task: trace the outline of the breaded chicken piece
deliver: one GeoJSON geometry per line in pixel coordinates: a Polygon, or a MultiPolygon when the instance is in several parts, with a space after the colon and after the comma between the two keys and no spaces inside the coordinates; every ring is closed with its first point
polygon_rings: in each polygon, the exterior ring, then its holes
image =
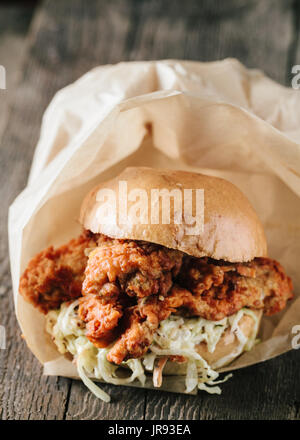
{"type": "Polygon", "coordinates": [[[34,257],[29,263],[20,280],[19,290],[21,295],[28,301],[38,308],[41,312],[46,313],[50,310],[58,308],[62,302],[68,301],[77,298],[81,296],[82,284],[84,277],[84,271],[86,267],[88,257],[86,256],[85,249],[96,247],[96,237],[85,231],[81,236],[56,249],[51,246],[34,257]]]}
{"type": "Polygon", "coordinates": [[[105,347],[118,337],[117,329],[118,323],[123,314],[123,310],[122,305],[113,298],[105,299],[95,295],[88,295],[81,298],[78,312],[79,317],[86,323],[86,337],[99,348],[105,347]]]}
{"type": "Polygon", "coordinates": [[[83,295],[94,294],[107,296],[103,288],[107,283],[113,283],[118,282],[122,289],[128,296],[141,297],[145,297],[154,294],[164,295],[168,292],[172,285],[172,278],[177,275],[181,266],[183,254],[181,252],[165,248],[161,246],[148,243],[125,240],[113,240],[109,241],[105,241],[90,254],[83,284],[83,295]]]}
{"type": "Polygon", "coordinates": [[[293,298],[293,288],[291,280],[285,273],[283,267],[276,261],[269,258],[256,258],[250,262],[242,264],[238,263],[232,264],[203,258],[201,259],[188,259],[183,265],[176,281],[178,285],[173,287],[167,299],[170,307],[184,307],[190,315],[200,316],[208,320],[220,320],[235,313],[244,307],[256,309],[263,309],[266,315],[272,315],[284,309],[288,300],[293,298]]]}
{"type": "Polygon", "coordinates": [[[279,263],[268,258],[257,258],[248,263],[230,263],[204,258],[183,257],[181,253],[156,245],[145,246],[137,242],[115,240],[97,248],[90,254],[83,289],[84,298],[80,310],[80,316],[87,323],[88,331],[87,336],[95,344],[99,330],[103,339],[107,328],[108,335],[112,330],[113,317],[118,316],[117,325],[120,330],[120,335],[107,357],[109,361],[119,364],[125,360],[142,356],[147,350],[160,323],[172,313],[177,313],[184,316],[199,316],[209,320],[218,321],[237,312],[244,307],[255,309],[264,309],[265,314],[272,314],[284,309],[287,301],[293,297],[291,281],[279,263]],[[138,304],[133,307],[120,309],[119,300],[125,297],[133,297],[138,304]],[[99,311],[94,310],[92,315],[87,314],[85,310],[93,308],[93,297],[98,298],[99,311]],[[106,307],[108,311],[107,316],[102,316],[106,307]],[[91,315],[92,324],[88,323],[91,315]],[[104,306],[106,300],[110,304],[104,306]],[[101,316],[102,322],[96,316],[101,316]],[[97,325],[95,329],[95,316],[97,325]]]}
{"type": "Polygon", "coordinates": [[[58,308],[62,302],[71,300],[82,296],[77,314],[86,324],[86,336],[96,347],[104,347],[116,341],[107,356],[108,360],[117,364],[127,359],[140,357],[146,352],[161,321],[168,318],[172,312],[188,317],[199,316],[209,320],[218,321],[237,312],[243,307],[254,309],[263,309],[266,315],[271,315],[280,311],[286,306],[287,301],[293,297],[291,281],[280,264],[274,260],[267,258],[256,258],[248,263],[233,263],[207,258],[193,258],[182,253],[159,245],[138,241],[113,239],[99,234],[95,235],[86,231],[80,237],[57,249],[50,247],[31,260],[20,281],[20,294],[43,312],[58,308]],[[86,248],[91,249],[87,258],[86,248]]]}
{"type": "Polygon", "coordinates": [[[138,357],[151,342],[153,333],[163,318],[157,313],[151,312],[149,317],[146,312],[146,307],[125,307],[124,298],[140,299],[153,298],[153,302],[160,296],[165,296],[172,286],[172,278],[178,274],[182,261],[183,253],[156,245],[126,240],[100,240],[98,247],[90,253],[82,289],[83,297],[80,301],[79,316],[87,325],[87,336],[91,342],[98,346],[102,346],[106,336],[110,339],[110,334],[113,328],[113,324],[118,325],[122,334],[109,355],[109,359],[114,359],[120,363],[126,357],[138,357]],[[119,321],[122,315],[121,309],[124,313],[124,317],[119,321]]]}
{"type": "Polygon", "coordinates": [[[146,353],[153,340],[153,336],[161,321],[168,318],[172,311],[172,309],[168,307],[164,307],[164,305],[155,294],[150,297],[138,300],[138,305],[127,309],[124,318],[126,328],[112,348],[109,352],[107,356],[108,361],[120,364],[121,362],[130,358],[138,358],[146,353]]]}

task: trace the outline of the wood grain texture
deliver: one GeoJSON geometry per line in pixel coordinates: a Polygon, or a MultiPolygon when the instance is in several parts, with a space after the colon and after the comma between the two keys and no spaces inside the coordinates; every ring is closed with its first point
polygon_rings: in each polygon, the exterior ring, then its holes
{"type": "Polygon", "coordinates": [[[97,65],[127,60],[141,60],[165,58],[195,59],[205,61],[235,56],[248,66],[263,69],[268,75],[284,84],[289,80],[290,63],[297,55],[297,28],[294,23],[297,12],[294,2],[275,0],[254,1],[238,0],[219,1],[177,0],[89,0],[62,0],[58,2],[48,1],[42,3],[35,16],[27,43],[26,57],[18,87],[10,92],[10,107],[9,118],[1,141],[0,154],[0,198],[3,208],[0,212],[0,324],[7,328],[7,350],[0,350],[0,418],[5,419],[164,419],[256,419],[300,418],[299,351],[293,351],[275,360],[236,372],[233,379],[223,385],[223,396],[211,396],[201,392],[197,397],[106,385],[102,387],[113,396],[110,404],[101,403],[79,382],[61,378],[46,378],[42,376],[42,369],[23,342],[14,316],[7,246],[6,208],[25,185],[35,145],[38,138],[42,114],[55,92],[97,65]]]}
{"type": "MultiPolygon", "coordinates": [[[[39,131],[40,121],[40,109],[43,103],[35,90],[35,85],[25,80],[30,70],[27,60],[23,73],[21,67],[27,53],[27,41],[24,42],[33,9],[22,6],[1,6],[0,21],[1,25],[0,36],[0,52],[2,56],[1,60],[7,71],[7,90],[1,92],[0,96],[3,114],[1,114],[2,119],[6,124],[6,116],[10,116],[1,139],[0,154],[0,198],[3,204],[0,215],[0,324],[5,326],[6,330],[7,348],[0,351],[0,419],[19,419],[62,418],[65,410],[65,403],[69,385],[69,380],[43,377],[40,365],[26,347],[17,324],[13,307],[7,243],[7,208],[19,191],[25,186],[35,143],[39,131]]],[[[46,98],[44,106],[48,103],[46,98]]]]}
{"type": "Polygon", "coordinates": [[[33,12],[33,7],[29,5],[17,5],[9,3],[5,5],[1,4],[0,9],[0,65],[5,66],[6,74],[6,83],[7,91],[1,90],[0,95],[0,139],[9,116],[9,110],[10,94],[7,90],[12,90],[18,83],[21,72],[21,67],[23,63],[25,54],[24,47],[26,45],[25,40],[29,24],[32,18],[33,12]]]}
{"type": "Polygon", "coordinates": [[[215,419],[230,420],[247,419],[251,420],[260,419],[300,419],[300,378],[297,372],[299,361],[299,352],[294,351],[271,361],[237,371],[233,373],[233,378],[222,385],[222,395],[209,395],[200,391],[197,396],[176,396],[166,393],[148,392],[145,418],[153,420],[166,419],[191,419],[206,420],[215,419]]]}
{"type": "Polygon", "coordinates": [[[231,57],[236,57],[248,67],[261,69],[272,78],[282,83],[286,83],[286,71],[290,45],[293,39],[293,4],[291,0],[285,2],[264,0],[231,0],[224,2],[220,0],[204,1],[200,2],[187,0],[184,8],[182,2],[176,1],[150,1],[138,2],[133,17],[134,28],[131,40],[136,39],[130,54],[130,59],[150,59],[175,58],[194,59],[202,61],[209,61],[231,57]]]}

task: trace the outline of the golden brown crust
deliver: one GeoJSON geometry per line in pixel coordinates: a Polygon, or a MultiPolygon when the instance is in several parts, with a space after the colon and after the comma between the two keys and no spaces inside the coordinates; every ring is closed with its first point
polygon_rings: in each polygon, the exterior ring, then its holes
{"type": "Polygon", "coordinates": [[[96,247],[96,239],[86,231],[78,237],[55,249],[51,246],[38,254],[30,260],[26,269],[20,279],[19,291],[26,301],[30,302],[43,313],[47,313],[49,310],[58,308],[62,302],[72,300],[81,296],[82,284],[84,277],[84,272],[88,258],[85,253],[86,248],[96,247]]]}
{"type": "MultiPolygon", "coordinates": [[[[220,259],[233,262],[244,262],[267,255],[266,241],[263,228],[254,210],[245,196],[231,183],[223,179],[184,171],[162,170],[140,167],[126,168],[117,178],[101,183],[88,194],[83,203],[80,214],[80,221],[85,228],[95,233],[101,233],[114,238],[123,238],[135,240],[142,240],[160,244],[166,247],[182,251],[196,257],[208,256],[215,259],[220,259]],[[146,190],[149,200],[151,200],[151,189],[165,189],[169,190],[178,189],[204,189],[204,231],[194,235],[188,235],[189,226],[182,217],[182,224],[160,224],[141,224],[134,224],[130,220],[125,224],[118,225],[111,222],[107,224],[101,223],[101,218],[97,218],[97,211],[102,204],[96,200],[98,191],[105,188],[114,190],[118,201],[119,191],[119,181],[127,181],[127,193],[136,188],[146,190]]],[[[113,215],[118,207],[118,203],[116,210],[112,204],[110,211],[113,215]]],[[[195,212],[195,197],[193,197],[193,215],[195,212]]],[[[159,208],[161,220],[161,204],[159,208]]]]}

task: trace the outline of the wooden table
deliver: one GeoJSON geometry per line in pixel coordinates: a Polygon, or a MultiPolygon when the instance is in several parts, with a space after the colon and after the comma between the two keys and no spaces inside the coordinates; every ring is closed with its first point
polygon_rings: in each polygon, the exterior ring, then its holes
{"type": "Polygon", "coordinates": [[[112,403],[106,404],[96,399],[80,382],[63,378],[43,377],[41,366],[26,347],[17,324],[13,306],[7,242],[7,207],[25,186],[33,153],[38,137],[43,112],[56,91],[79,77],[94,66],[126,60],[144,60],[168,58],[208,60],[236,57],[248,66],[263,69],[270,77],[289,86],[291,66],[300,62],[300,45],[299,34],[300,8],[298,3],[290,1],[208,0],[116,0],[108,1],[100,0],[44,1],[36,9],[34,2],[0,7],[0,64],[9,64],[8,89],[0,92],[1,108],[0,147],[0,300],[0,324],[7,328],[7,348],[0,351],[0,418],[5,419],[300,419],[300,350],[294,350],[276,359],[234,373],[234,378],[223,385],[223,394],[219,397],[202,393],[192,396],[106,385],[104,389],[114,397],[112,403]],[[28,35],[26,30],[33,15],[28,35]]]}

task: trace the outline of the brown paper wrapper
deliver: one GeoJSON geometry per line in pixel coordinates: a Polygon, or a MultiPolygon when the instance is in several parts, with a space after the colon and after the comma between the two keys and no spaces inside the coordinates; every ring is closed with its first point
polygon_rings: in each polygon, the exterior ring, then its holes
{"type": "MultiPolygon", "coordinates": [[[[263,318],[260,333],[261,342],[251,351],[243,354],[223,371],[237,369],[270,359],[292,349],[292,327],[300,323],[300,272],[298,268],[300,256],[300,94],[274,82],[255,70],[248,70],[236,60],[229,59],[223,61],[208,63],[176,61],[131,62],[96,68],[56,94],[44,115],[40,138],[37,146],[27,187],[11,205],[9,215],[9,234],[11,266],[16,313],[21,328],[30,349],[44,366],[45,374],[78,378],[75,366],[59,354],[44,329],[45,318],[18,294],[19,277],[31,257],[50,244],[58,245],[79,234],[78,214],[83,197],[95,184],[117,175],[127,166],[145,166],[196,171],[226,178],[239,187],[249,198],[265,227],[271,257],[279,260],[293,280],[296,297],[281,314],[263,318]]],[[[184,393],[184,382],[173,377],[165,378],[163,389],[184,393]]],[[[146,387],[153,387],[148,380],[146,387]]]]}

